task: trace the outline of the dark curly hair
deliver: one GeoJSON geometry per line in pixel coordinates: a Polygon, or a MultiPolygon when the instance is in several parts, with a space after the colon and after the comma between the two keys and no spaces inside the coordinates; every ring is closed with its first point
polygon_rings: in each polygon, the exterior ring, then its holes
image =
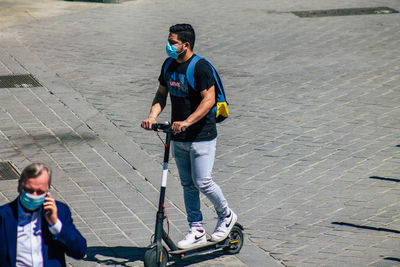
{"type": "Polygon", "coordinates": [[[172,33],[177,34],[178,37],[177,37],[182,43],[189,42],[191,49],[193,50],[195,43],[195,33],[193,27],[189,24],[178,24],[171,26],[169,30],[171,34],[172,33]]]}

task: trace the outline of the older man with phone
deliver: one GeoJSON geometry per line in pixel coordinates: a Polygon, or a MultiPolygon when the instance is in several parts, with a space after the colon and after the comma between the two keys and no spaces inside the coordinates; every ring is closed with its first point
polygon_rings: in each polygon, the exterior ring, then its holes
{"type": "Polygon", "coordinates": [[[65,258],[65,254],[76,259],[81,259],[85,256],[87,247],[85,239],[75,227],[72,220],[71,213],[67,205],[54,199],[49,191],[51,183],[51,168],[41,163],[32,163],[25,168],[22,172],[18,184],[18,190],[19,196],[13,201],[0,207],[0,266],[4,267],[13,266],[66,266],[65,258]]]}

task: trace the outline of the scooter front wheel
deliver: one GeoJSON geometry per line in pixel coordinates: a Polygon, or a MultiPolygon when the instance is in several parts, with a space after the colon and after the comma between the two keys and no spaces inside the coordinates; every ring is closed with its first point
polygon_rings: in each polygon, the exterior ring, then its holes
{"type": "Polygon", "coordinates": [[[168,258],[168,254],[165,248],[162,248],[160,258],[158,261],[157,252],[157,248],[156,246],[154,247],[149,249],[145,252],[144,259],[144,266],[147,267],[156,267],[160,266],[163,267],[167,266],[168,258]],[[160,262],[160,265],[158,265],[158,262],[160,262]]]}
{"type": "Polygon", "coordinates": [[[243,245],[244,241],[244,235],[242,230],[239,226],[235,225],[232,229],[228,237],[227,238],[229,242],[229,246],[223,248],[224,252],[227,254],[238,254],[241,249],[243,245]]]}

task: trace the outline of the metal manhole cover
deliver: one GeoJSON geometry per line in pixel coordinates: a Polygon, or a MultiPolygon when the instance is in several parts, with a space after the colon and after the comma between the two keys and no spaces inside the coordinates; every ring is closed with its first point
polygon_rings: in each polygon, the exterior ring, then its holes
{"type": "Polygon", "coordinates": [[[38,87],[42,87],[42,86],[33,76],[29,74],[30,75],[14,75],[0,76],[0,88],[19,88],[38,87]]]}
{"type": "Polygon", "coordinates": [[[6,180],[19,179],[20,174],[18,170],[12,163],[7,161],[8,162],[0,162],[0,180],[6,180]]]}
{"type": "Polygon", "coordinates": [[[294,14],[298,16],[299,17],[317,17],[338,16],[361,15],[382,14],[386,14],[399,13],[398,11],[391,8],[385,7],[376,7],[372,8],[355,8],[339,9],[319,10],[297,11],[291,12],[294,14]]]}

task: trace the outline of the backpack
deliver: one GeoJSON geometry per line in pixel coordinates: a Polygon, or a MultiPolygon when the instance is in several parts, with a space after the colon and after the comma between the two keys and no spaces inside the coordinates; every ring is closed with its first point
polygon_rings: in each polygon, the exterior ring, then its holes
{"type": "MultiPolygon", "coordinates": [[[[205,58],[195,55],[189,64],[186,73],[186,77],[189,84],[192,88],[195,88],[195,83],[194,72],[196,63],[201,59],[205,59],[208,63],[212,69],[214,78],[216,82],[215,90],[216,96],[216,102],[215,106],[211,110],[215,115],[217,123],[221,122],[226,119],[229,115],[228,104],[222,83],[217,71],[211,62],[205,58]]],[[[166,73],[169,66],[174,59],[169,58],[165,64],[163,72],[166,80],[166,73]]]]}

